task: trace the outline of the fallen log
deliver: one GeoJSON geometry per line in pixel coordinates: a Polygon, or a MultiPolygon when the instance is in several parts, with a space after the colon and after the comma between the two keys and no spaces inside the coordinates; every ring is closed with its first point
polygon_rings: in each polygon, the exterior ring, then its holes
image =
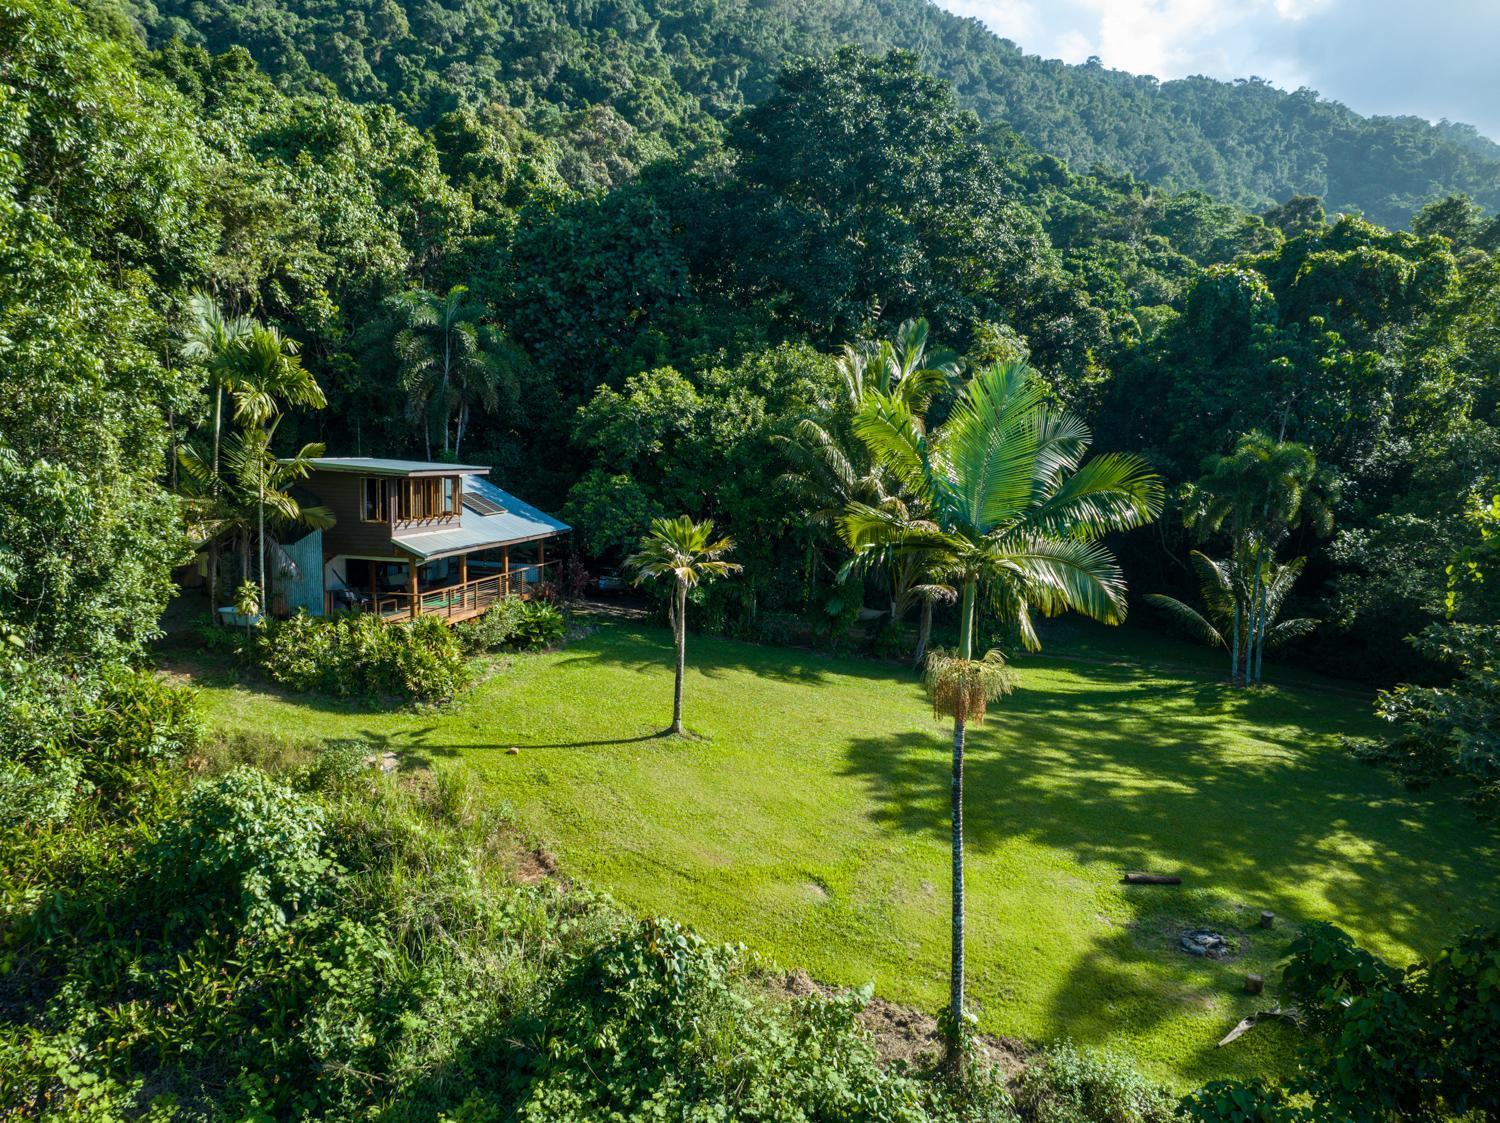
{"type": "Polygon", "coordinates": [[[1180,885],[1183,879],[1179,876],[1156,874],[1144,872],[1126,872],[1122,880],[1123,884],[1156,885],[1180,885]]]}

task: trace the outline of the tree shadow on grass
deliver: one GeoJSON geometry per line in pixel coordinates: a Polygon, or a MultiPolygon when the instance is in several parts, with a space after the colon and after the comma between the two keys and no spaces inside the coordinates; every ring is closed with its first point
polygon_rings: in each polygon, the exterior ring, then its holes
{"type": "MultiPolygon", "coordinates": [[[[797,648],[764,645],[691,632],[687,636],[687,673],[713,680],[735,673],[749,673],[768,680],[803,685],[819,685],[834,677],[914,682],[916,677],[899,663],[888,663],[797,648]]],[[[666,628],[640,627],[625,628],[613,623],[568,646],[569,655],[555,664],[561,669],[607,664],[642,673],[672,672],[675,656],[673,637],[666,628]]]]}
{"type": "MultiPolygon", "coordinates": [[[[508,754],[512,747],[522,753],[549,750],[564,750],[584,748],[610,749],[656,742],[668,744],[678,741],[667,728],[636,736],[592,740],[537,742],[521,738],[495,742],[435,743],[426,739],[435,729],[388,734],[365,731],[359,737],[396,753],[404,770],[426,767],[440,758],[453,759],[469,754],[508,754]]],[[[685,744],[693,738],[680,738],[685,744]]]]}
{"type": "MultiPolygon", "coordinates": [[[[976,880],[998,876],[984,861],[1018,838],[1070,855],[1108,885],[1128,868],[1182,875],[1185,891],[1199,888],[1225,903],[1273,910],[1290,925],[1325,918],[1364,938],[1380,938],[1428,952],[1474,921],[1500,915],[1500,899],[1486,890],[1500,870],[1500,845],[1466,808],[1436,793],[1415,794],[1399,788],[1388,775],[1350,762],[1331,736],[1340,724],[1317,699],[1275,691],[1251,692],[1106,668],[1053,688],[1028,687],[993,708],[988,724],[972,731],[966,758],[964,830],[976,880]]],[[[1172,898],[1119,886],[1117,900],[1132,919],[1122,926],[1104,927],[1054,990],[1052,1022],[1084,1043],[1105,1044],[1122,1028],[1151,1033],[1183,1007],[1232,984],[1216,966],[1178,962],[1175,949],[1142,943],[1142,923],[1162,919],[1151,911],[1172,898]]],[[[898,833],[948,840],[949,730],[935,721],[933,731],[854,739],[847,745],[844,774],[862,782],[874,804],[873,820],[898,833]]],[[[1190,1069],[1222,1070],[1210,1042],[1185,1042],[1190,1069]]]]}

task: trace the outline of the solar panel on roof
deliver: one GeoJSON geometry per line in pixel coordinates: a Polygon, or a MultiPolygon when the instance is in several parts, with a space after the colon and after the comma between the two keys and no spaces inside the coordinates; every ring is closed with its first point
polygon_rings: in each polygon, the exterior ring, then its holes
{"type": "Polygon", "coordinates": [[[505,509],[486,496],[477,493],[467,488],[463,495],[463,505],[479,514],[489,516],[503,513],[505,509]]]}

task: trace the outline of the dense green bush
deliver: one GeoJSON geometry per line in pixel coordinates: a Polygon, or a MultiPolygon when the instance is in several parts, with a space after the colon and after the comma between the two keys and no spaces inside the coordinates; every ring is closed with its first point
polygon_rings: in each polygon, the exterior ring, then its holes
{"type": "Polygon", "coordinates": [[[1382,741],[1354,741],[1353,749],[1362,759],[1392,766],[1408,783],[1418,787],[1444,776],[1458,776],[1469,783],[1468,797],[1487,815],[1500,814],[1500,626],[1456,623],[1433,624],[1412,640],[1416,648],[1435,662],[1455,669],[1454,681],[1438,687],[1404,684],[1378,695],[1376,713],[1393,727],[1393,735],[1382,741]]]}
{"type": "Polygon", "coordinates": [[[465,649],[475,653],[509,650],[530,651],[544,650],[561,642],[565,632],[565,620],[560,609],[544,601],[507,599],[495,604],[482,615],[459,626],[458,630],[465,649]]]}
{"type": "Polygon", "coordinates": [[[96,671],[69,673],[40,661],[16,659],[0,668],[0,826],[23,822],[41,825],[64,820],[78,799],[96,790],[107,796],[119,796],[133,786],[140,768],[178,759],[200,741],[204,726],[190,689],[169,684],[155,672],[108,665],[96,671]]]}
{"type": "Polygon", "coordinates": [[[317,691],[341,697],[401,697],[420,702],[440,702],[452,698],[468,684],[469,674],[459,642],[452,630],[435,617],[421,617],[408,623],[388,624],[368,613],[316,618],[301,612],[287,620],[267,626],[256,635],[250,649],[255,661],[272,680],[295,691],[317,691]]]}
{"type": "Polygon", "coordinates": [[[187,798],[181,818],[167,825],[160,838],[143,852],[142,876],[153,891],[158,915],[202,919],[197,910],[204,907],[242,924],[285,925],[294,914],[317,902],[328,885],[331,863],[323,854],[324,816],[320,808],[253,768],[239,768],[212,783],[199,786],[187,798]]]}
{"type": "Polygon", "coordinates": [[[1175,1115],[1175,1103],[1162,1089],[1152,1084],[1122,1060],[1105,1054],[1087,1054],[1068,1042],[1049,1048],[1038,1062],[1025,1069],[1015,1083],[1015,1102],[1021,1117],[1027,1123],[1164,1123],[1175,1115]]]}
{"type": "MultiPolygon", "coordinates": [[[[670,922],[631,920],[585,890],[515,884],[505,860],[521,846],[462,770],[405,785],[361,765],[368,747],[349,742],[318,751],[288,774],[296,788],[241,763],[182,792],[182,774],[133,824],[105,823],[98,832],[73,829],[40,847],[18,835],[0,836],[0,866],[23,872],[0,928],[0,1115],[13,1111],[57,1118],[504,1120],[757,1120],[1009,1123],[1004,1092],[992,1083],[959,1114],[942,1085],[881,1067],[857,1018],[862,996],[770,1000],[745,951],[708,944],[670,922]]],[[[236,744],[230,757],[254,755],[254,745],[236,744]]]]}
{"type": "Polygon", "coordinates": [[[929,1119],[921,1084],[881,1070],[868,1037],[854,1020],[862,1002],[857,996],[830,1000],[817,995],[782,1008],[754,1001],[744,984],[745,958],[737,949],[710,945],[669,921],[644,921],[627,927],[581,962],[540,1015],[524,1027],[510,1061],[521,1093],[518,1118],[533,1123],[583,1123],[603,1119],[796,1119],[880,1123],[915,1123],[929,1119]]]}

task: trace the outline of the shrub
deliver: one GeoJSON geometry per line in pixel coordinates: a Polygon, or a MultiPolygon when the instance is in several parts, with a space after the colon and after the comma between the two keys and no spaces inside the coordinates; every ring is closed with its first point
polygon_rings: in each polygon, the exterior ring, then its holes
{"type": "Polygon", "coordinates": [[[134,787],[145,768],[178,759],[199,743],[205,727],[190,689],[169,684],[155,672],[110,665],[89,673],[70,674],[42,662],[16,659],[0,670],[0,826],[24,821],[39,825],[63,821],[77,800],[95,791],[114,797],[134,787]]]}
{"type": "Polygon", "coordinates": [[[633,923],[583,961],[554,996],[543,1016],[521,1036],[509,1061],[519,1074],[519,1119],[531,1123],[574,1123],[613,1118],[656,1118],[667,1120],[786,1118],[875,1123],[916,1123],[929,1119],[919,1083],[879,1068],[870,1039],[855,1020],[863,1001],[857,995],[832,1000],[816,995],[780,1009],[753,1001],[742,986],[743,956],[737,949],[711,945],[668,920],[633,923]]]}
{"type": "Polygon", "coordinates": [[[1381,741],[1351,741],[1355,754],[1370,762],[1390,765],[1411,785],[1417,788],[1444,776],[1458,776],[1469,783],[1467,795],[1485,815],[1500,816],[1500,626],[1448,623],[1429,626],[1412,641],[1422,654],[1457,671],[1452,682],[1438,688],[1406,684],[1378,694],[1376,713],[1394,728],[1391,736],[1381,741]]]}
{"type": "Polygon", "coordinates": [[[342,697],[397,696],[420,702],[439,702],[452,698],[468,684],[469,676],[458,637],[436,617],[421,617],[409,623],[388,624],[367,613],[315,618],[301,611],[288,620],[265,627],[254,639],[251,650],[255,661],[272,680],[297,692],[316,691],[342,697]]]}
{"type": "Polygon", "coordinates": [[[1015,1104],[1025,1123],[1165,1123],[1175,1115],[1174,1101],[1125,1062],[1104,1053],[1085,1053],[1066,1041],[1048,1049],[1039,1062],[1025,1068],[1015,1083],[1015,1104]]]}
{"type": "Polygon", "coordinates": [[[565,622],[562,612],[554,605],[542,601],[509,599],[493,605],[485,614],[461,625],[459,629],[465,649],[475,653],[507,650],[530,651],[544,650],[561,642],[565,632],[565,622]]]}
{"type": "Polygon", "coordinates": [[[322,855],[324,816],[320,807],[253,768],[239,768],[212,782],[200,783],[188,797],[182,818],[172,823],[145,853],[143,874],[156,902],[174,916],[228,908],[239,923],[257,926],[282,926],[293,914],[315,902],[326,887],[332,864],[322,855]]]}
{"type": "Polygon", "coordinates": [[[1296,1075],[1283,1083],[1217,1083],[1197,1092],[1183,1104],[1189,1118],[1207,1123],[1292,1123],[1298,1120],[1349,1119],[1492,1119],[1500,1115],[1500,1056],[1494,1045],[1500,1038],[1500,931],[1474,932],[1429,960],[1399,969],[1356,945],[1345,932],[1324,923],[1306,927],[1293,943],[1284,976],[1284,992],[1299,1008],[1305,1030],[1296,1075]]]}

